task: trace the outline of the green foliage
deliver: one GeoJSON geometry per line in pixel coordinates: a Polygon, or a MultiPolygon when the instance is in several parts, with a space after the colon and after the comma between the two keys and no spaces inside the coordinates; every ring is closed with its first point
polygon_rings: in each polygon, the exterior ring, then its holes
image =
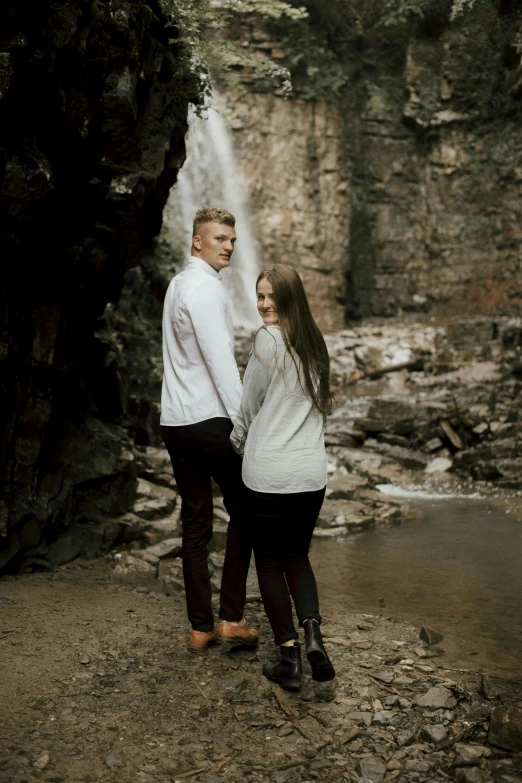
{"type": "Polygon", "coordinates": [[[459,15],[463,13],[467,10],[471,10],[476,0],[453,0],[452,8],[450,16],[450,20],[452,21],[459,15]]]}
{"type": "Polygon", "coordinates": [[[316,99],[337,100],[351,75],[347,63],[358,56],[360,40],[364,39],[372,46],[401,49],[400,39],[413,33],[412,26],[421,21],[437,20],[447,22],[471,11],[477,0],[198,0],[158,0],[164,13],[171,21],[182,49],[180,68],[185,68],[185,77],[198,83],[198,98],[193,103],[202,105],[211,92],[213,77],[224,87],[231,86],[264,92],[271,91],[286,97],[293,96],[311,100],[316,99]],[[253,31],[263,31],[276,47],[284,52],[284,59],[271,59],[270,47],[237,47],[230,42],[231,30],[248,38],[253,31]]]}
{"type": "Polygon", "coordinates": [[[186,70],[186,76],[198,80],[198,98],[193,101],[198,111],[212,92],[210,72],[231,72],[247,69],[252,70],[257,87],[276,91],[285,96],[291,93],[290,73],[287,68],[273,62],[270,58],[261,56],[254,58],[230,45],[223,34],[229,25],[236,23],[249,23],[258,27],[283,20],[291,24],[300,23],[308,17],[308,12],[304,7],[291,4],[282,0],[159,0],[162,11],[177,33],[177,38],[182,50],[179,67],[186,70]]]}
{"type": "MultiPolygon", "coordinates": [[[[452,4],[451,0],[385,0],[382,4],[379,17],[377,22],[377,26],[388,27],[394,27],[407,25],[416,20],[433,18],[448,19],[452,11],[452,4]]],[[[455,0],[454,4],[458,3],[463,4],[467,3],[472,4],[475,0],[455,0]]]]}
{"type": "Polygon", "coordinates": [[[213,8],[219,13],[228,15],[229,18],[237,19],[239,17],[245,17],[256,15],[261,19],[272,20],[279,20],[285,18],[294,21],[306,19],[309,15],[305,7],[295,7],[288,3],[281,0],[217,0],[213,4],[213,8]]]}

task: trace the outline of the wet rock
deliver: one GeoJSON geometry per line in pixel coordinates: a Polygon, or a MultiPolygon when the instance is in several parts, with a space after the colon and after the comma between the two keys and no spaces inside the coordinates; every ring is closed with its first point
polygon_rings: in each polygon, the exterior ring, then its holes
{"type": "Polygon", "coordinates": [[[446,739],[447,735],[447,731],[445,727],[439,724],[425,726],[421,733],[421,738],[430,743],[434,744],[438,744],[442,742],[446,739]]]}
{"type": "Polygon", "coordinates": [[[429,626],[422,626],[420,633],[420,638],[429,645],[435,645],[442,641],[443,637],[442,635],[429,626]]]}
{"type": "Polygon", "coordinates": [[[519,700],[522,692],[522,681],[518,680],[514,680],[496,677],[484,674],[482,677],[482,691],[486,699],[499,699],[503,702],[515,702],[519,700]]]}
{"type": "Polygon", "coordinates": [[[490,719],[488,741],[492,744],[508,750],[518,752],[522,751],[522,709],[515,707],[506,707],[500,706],[493,709],[490,719]]]}
{"type": "Polygon", "coordinates": [[[431,688],[424,694],[416,699],[417,706],[434,709],[450,709],[456,706],[457,702],[451,691],[442,685],[438,685],[431,688]]]}
{"type": "Polygon", "coordinates": [[[386,773],[386,768],[380,761],[372,759],[365,759],[358,762],[356,767],[356,771],[359,776],[374,783],[379,783],[383,780],[386,773]]]}

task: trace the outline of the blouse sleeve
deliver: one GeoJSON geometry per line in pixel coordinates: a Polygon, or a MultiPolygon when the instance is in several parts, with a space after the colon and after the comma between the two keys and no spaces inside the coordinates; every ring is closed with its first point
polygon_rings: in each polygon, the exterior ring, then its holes
{"type": "Polygon", "coordinates": [[[256,335],[255,344],[246,369],[243,381],[243,396],[238,416],[233,430],[230,437],[233,446],[236,452],[242,455],[244,451],[245,445],[249,430],[263,403],[277,366],[277,343],[275,338],[267,329],[263,328],[256,335]]]}

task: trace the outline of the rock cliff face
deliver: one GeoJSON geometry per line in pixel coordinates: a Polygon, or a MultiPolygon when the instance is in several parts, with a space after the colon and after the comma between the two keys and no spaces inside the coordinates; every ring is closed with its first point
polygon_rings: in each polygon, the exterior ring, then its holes
{"type": "MultiPolygon", "coordinates": [[[[253,92],[248,72],[228,97],[239,153],[249,184],[251,202],[265,262],[285,261],[294,265],[303,273],[317,318],[325,330],[339,328],[344,317],[387,316],[415,310],[444,314],[472,315],[500,307],[506,309],[522,304],[520,244],[522,168],[520,122],[522,103],[521,26],[512,3],[494,3],[477,0],[472,9],[453,23],[437,18],[426,19],[410,30],[361,31],[342,63],[347,80],[336,102],[290,100],[253,92]]],[[[276,64],[287,62],[280,40],[245,28],[230,33],[239,49],[272,55],[276,64]]]]}
{"type": "Polygon", "coordinates": [[[313,310],[322,329],[329,331],[341,329],[344,324],[343,278],[347,262],[351,209],[350,196],[351,164],[345,153],[340,116],[336,107],[325,102],[285,101],[273,95],[245,94],[239,101],[230,101],[230,112],[234,138],[249,191],[249,202],[262,251],[263,268],[279,263],[295,264],[303,278],[313,310]]]}
{"type": "Polygon", "coordinates": [[[0,505],[0,568],[34,567],[63,562],[82,552],[89,555],[112,544],[122,528],[112,517],[127,510],[136,490],[135,458],[126,426],[132,423],[132,390],[115,351],[95,334],[106,303],[118,299],[126,270],[138,262],[143,246],[159,228],[163,205],[183,160],[188,100],[197,99],[197,86],[189,73],[177,43],[177,34],[156,0],[146,4],[138,0],[35,2],[23,3],[12,0],[2,6],[0,53],[0,193],[2,277],[2,303],[0,321],[0,404],[5,420],[0,447],[0,478],[3,490],[0,505]]]}

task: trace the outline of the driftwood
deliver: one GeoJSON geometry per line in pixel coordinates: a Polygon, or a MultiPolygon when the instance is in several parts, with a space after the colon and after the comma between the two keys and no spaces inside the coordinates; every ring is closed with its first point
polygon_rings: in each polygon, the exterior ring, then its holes
{"type": "Polygon", "coordinates": [[[352,380],[352,383],[365,379],[374,379],[386,374],[400,371],[405,369],[413,371],[419,371],[423,370],[427,359],[420,357],[416,357],[408,361],[383,367],[373,370],[363,371],[355,374],[352,380]]]}
{"type": "Polygon", "coordinates": [[[206,767],[203,767],[180,774],[175,774],[175,779],[182,779],[191,777],[202,772],[206,771],[206,767]]]}
{"type": "Polygon", "coordinates": [[[445,419],[441,419],[439,423],[441,428],[452,444],[455,448],[459,449],[463,449],[464,445],[460,437],[456,432],[451,426],[449,422],[445,419]]]}
{"type": "Polygon", "coordinates": [[[283,711],[288,717],[296,717],[297,712],[280,686],[271,682],[270,687],[280,707],[283,711]]]}

